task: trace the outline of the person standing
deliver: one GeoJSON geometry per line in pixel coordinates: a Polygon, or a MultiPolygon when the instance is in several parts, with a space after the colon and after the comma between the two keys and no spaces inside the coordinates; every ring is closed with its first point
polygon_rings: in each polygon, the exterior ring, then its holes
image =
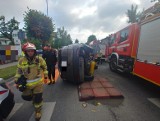
{"type": "Polygon", "coordinates": [[[55,66],[57,61],[56,52],[53,48],[52,49],[50,45],[47,46],[48,48],[46,52],[45,51],[42,57],[45,59],[47,66],[48,73],[48,77],[50,81],[48,85],[53,84],[55,84],[55,66]]]}
{"type": "Polygon", "coordinates": [[[44,75],[44,81],[47,82],[48,75],[46,63],[44,59],[36,54],[36,48],[34,44],[28,42],[24,44],[23,48],[25,56],[20,58],[18,62],[17,69],[15,77],[15,82],[17,86],[17,87],[22,93],[22,98],[27,101],[32,101],[35,109],[35,117],[36,121],[39,121],[41,117],[42,102],[43,86],[43,81],[41,72],[43,71],[44,75]]]}

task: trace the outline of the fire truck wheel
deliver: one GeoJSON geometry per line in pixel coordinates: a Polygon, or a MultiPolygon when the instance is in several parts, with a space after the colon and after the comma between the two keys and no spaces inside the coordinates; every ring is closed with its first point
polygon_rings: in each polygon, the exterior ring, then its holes
{"type": "Polygon", "coordinates": [[[111,71],[116,71],[117,69],[117,58],[116,57],[112,57],[110,61],[109,66],[111,71]]]}

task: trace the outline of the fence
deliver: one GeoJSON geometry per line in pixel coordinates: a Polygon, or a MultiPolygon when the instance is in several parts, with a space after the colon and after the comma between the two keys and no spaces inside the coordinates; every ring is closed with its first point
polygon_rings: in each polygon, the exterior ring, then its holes
{"type": "Polygon", "coordinates": [[[18,59],[18,46],[4,45],[0,45],[0,64],[3,64],[15,61],[19,60],[18,59]]]}

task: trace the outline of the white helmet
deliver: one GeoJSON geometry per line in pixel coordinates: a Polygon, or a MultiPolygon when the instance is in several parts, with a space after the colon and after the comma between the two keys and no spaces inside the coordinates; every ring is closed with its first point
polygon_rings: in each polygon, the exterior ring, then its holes
{"type": "Polygon", "coordinates": [[[24,51],[29,50],[36,50],[36,48],[34,44],[28,42],[23,45],[23,49],[24,51]]]}

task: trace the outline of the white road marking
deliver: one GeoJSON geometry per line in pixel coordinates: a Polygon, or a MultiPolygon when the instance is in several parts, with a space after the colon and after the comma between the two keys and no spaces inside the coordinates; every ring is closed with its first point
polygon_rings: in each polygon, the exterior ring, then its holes
{"type": "MultiPolygon", "coordinates": [[[[42,116],[40,121],[50,121],[52,114],[53,113],[56,102],[46,102],[48,103],[43,103],[42,112],[42,116]]],[[[29,120],[30,121],[35,121],[34,113],[33,113],[29,120]]]]}
{"type": "Polygon", "coordinates": [[[160,98],[148,98],[148,100],[158,107],[160,108],[160,98]]]}
{"type": "Polygon", "coordinates": [[[23,104],[24,103],[15,103],[15,104],[11,112],[7,118],[6,117],[5,121],[9,121],[9,120],[17,111],[17,109],[18,111],[23,104]]]}

